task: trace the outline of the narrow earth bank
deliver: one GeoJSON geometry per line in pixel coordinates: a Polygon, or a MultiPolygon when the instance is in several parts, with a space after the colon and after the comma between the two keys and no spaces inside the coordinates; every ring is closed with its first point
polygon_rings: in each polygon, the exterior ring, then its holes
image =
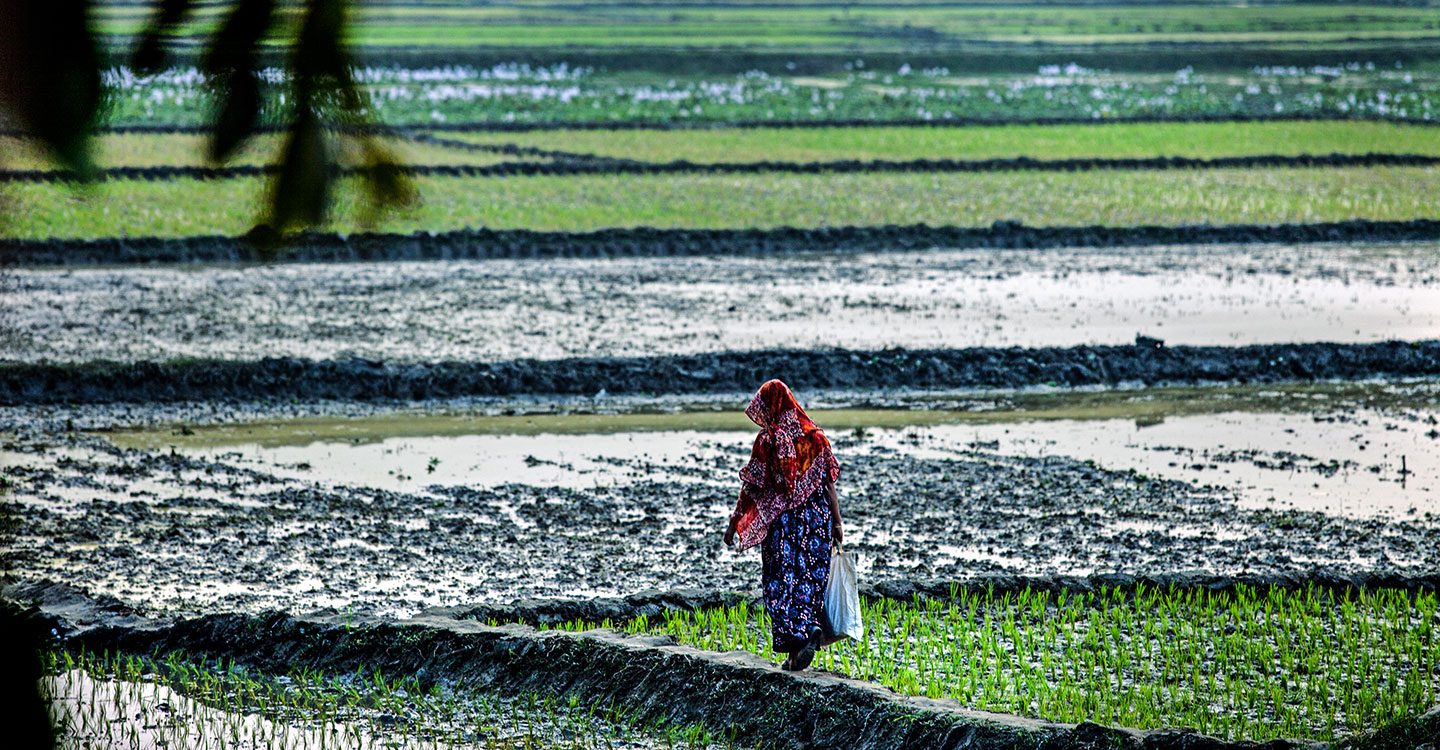
{"type": "Polygon", "coordinates": [[[273,232],[263,226],[247,236],[144,237],[79,240],[0,240],[0,261],[7,265],[36,266],[115,264],[387,260],[777,254],[811,251],[850,252],[927,249],[938,247],[973,248],[1123,247],[1127,246],[1234,243],[1377,242],[1440,240],[1440,222],[1424,218],[1406,221],[1353,220],[1327,223],[1266,225],[1102,226],[1031,227],[1012,221],[998,221],[989,227],[930,226],[924,225],[867,227],[691,230],[642,227],[576,233],[475,229],[441,233],[391,234],[355,234],[311,233],[292,236],[276,247],[273,232]]]}
{"type": "MultiPolygon", "coordinates": [[[[684,160],[652,162],[629,159],[590,159],[554,163],[522,162],[487,165],[415,165],[402,167],[403,174],[415,176],[513,177],[539,175],[576,175],[609,174],[644,175],[704,173],[714,174],[791,173],[1068,171],[1254,168],[1422,166],[1440,165],[1440,157],[1421,154],[1388,153],[1334,154],[1266,154],[1210,158],[1175,157],[1038,159],[1027,157],[984,159],[843,160],[800,162],[774,161],[738,162],[693,162],[684,160]]],[[[222,167],[188,166],[132,166],[106,167],[93,177],[102,181],[126,180],[221,179],[277,174],[281,168],[274,165],[243,165],[222,167]]],[[[75,173],[63,170],[0,170],[0,183],[67,183],[79,180],[75,173]]],[[[364,174],[366,169],[352,167],[335,170],[341,176],[364,174]]]]}
{"type": "Polygon", "coordinates": [[[0,405],[279,399],[416,400],[479,396],[698,393],[744,390],[775,376],[799,388],[951,388],[1200,383],[1268,383],[1336,379],[1429,377],[1440,374],[1440,341],[1370,344],[1283,344],[1236,347],[1091,346],[1039,348],[851,351],[843,350],[730,352],[676,356],[580,358],[488,362],[390,363],[368,359],[318,360],[292,358],[249,361],[93,362],[69,365],[11,363],[0,365],[0,405]]]}

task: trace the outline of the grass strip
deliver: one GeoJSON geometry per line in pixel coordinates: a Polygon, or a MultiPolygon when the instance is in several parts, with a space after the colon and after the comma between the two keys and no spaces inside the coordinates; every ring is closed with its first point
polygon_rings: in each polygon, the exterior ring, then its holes
{"type": "MultiPolygon", "coordinates": [[[[510,178],[417,177],[421,202],[372,226],[386,232],[442,231],[470,227],[572,232],[638,226],[705,229],[856,226],[925,224],[982,227],[998,221],[1017,221],[1030,226],[1318,223],[1356,219],[1394,221],[1435,216],[1440,210],[1440,168],[1396,167],[1392,168],[1183,170],[1158,172],[1010,173],[950,173],[546,176],[510,178]]],[[[260,213],[266,181],[257,177],[230,180],[102,183],[79,189],[49,184],[12,184],[1,193],[16,208],[0,236],[19,239],[95,238],[125,236],[240,235],[251,229],[260,213]]],[[[347,182],[338,191],[337,219],[330,228],[344,232],[362,229],[365,207],[357,187],[347,182]]]]}
{"type": "Polygon", "coordinates": [[[1374,153],[1440,155],[1440,134],[1432,127],[1372,121],[1276,121],[1272,122],[1118,123],[1103,125],[1011,125],[995,127],[821,128],[806,129],[772,128],[648,131],[626,130],[564,130],[517,133],[481,132],[445,134],[450,139],[480,144],[509,144],[655,162],[684,160],[701,163],[725,162],[938,159],[1003,159],[1021,157],[1044,159],[1181,157],[1214,159],[1233,156],[1374,153]]]}
{"type": "MultiPolygon", "coordinates": [[[[1081,595],[1023,590],[1016,595],[952,590],[950,599],[874,600],[864,605],[865,638],[843,641],[820,652],[814,667],[882,683],[903,694],[952,699],[977,708],[1067,722],[1089,721],[1142,728],[1186,726],[1226,739],[1308,738],[1324,741],[1417,716],[1440,700],[1440,623],[1436,595],[1384,589],[1346,593],[1238,587],[1234,594],[1195,589],[1144,589],[1132,593],[1106,589],[1081,595]]],[[[624,623],[570,623],[559,627],[570,631],[617,626],[628,632],[665,633],[684,644],[715,651],[743,650],[775,660],[765,610],[742,603],[737,606],[667,613],[663,619],[638,618],[624,623]]]]}
{"type": "MultiPolygon", "coordinates": [[[[1333,44],[1357,39],[1437,35],[1440,15],[1434,8],[1361,5],[1300,4],[1285,6],[1130,6],[1108,12],[1084,7],[858,7],[833,3],[783,7],[731,6],[679,9],[668,5],[615,8],[602,6],[431,8],[397,5],[359,7],[350,40],[361,45],[542,46],[811,47],[904,49],[919,44],[948,46],[975,40],[1093,44],[1178,42],[1182,43],[1292,41],[1333,44]]],[[[100,15],[100,29],[109,34],[135,34],[145,18],[137,13],[111,11],[100,15]]],[[[206,33],[219,19],[214,11],[200,13],[182,27],[182,35],[206,33]]],[[[282,24],[294,23],[294,14],[283,13],[282,24]]]]}
{"type": "MultiPolygon", "coordinates": [[[[105,133],[96,136],[92,152],[98,168],[129,167],[202,167],[211,165],[205,156],[208,136],[194,133],[160,134],[138,133],[105,133]]],[[[412,165],[469,165],[482,166],[517,160],[523,156],[448,148],[442,145],[397,138],[382,138],[381,143],[388,148],[404,163],[412,165]]],[[[34,141],[20,137],[0,135],[0,170],[53,170],[55,165],[34,141]]],[[[226,166],[258,166],[277,163],[283,136],[263,134],[254,137],[226,166]]],[[[358,155],[342,151],[338,155],[342,164],[353,165],[360,163],[358,155]]]]}

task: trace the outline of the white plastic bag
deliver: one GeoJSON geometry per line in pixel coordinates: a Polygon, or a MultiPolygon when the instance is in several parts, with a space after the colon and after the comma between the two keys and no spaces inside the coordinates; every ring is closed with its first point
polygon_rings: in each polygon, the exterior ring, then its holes
{"type": "Polygon", "coordinates": [[[847,636],[857,640],[862,638],[864,632],[857,586],[854,558],[852,554],[843,552],[838,543],[832,553],[829,579],[825,599],[825,611],[836,637],[847,636]]]}

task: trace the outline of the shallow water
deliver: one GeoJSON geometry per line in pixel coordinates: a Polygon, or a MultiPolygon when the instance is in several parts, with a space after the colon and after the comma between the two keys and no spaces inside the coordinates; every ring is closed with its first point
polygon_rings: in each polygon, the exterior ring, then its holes
{"type": "Polygon", "coordinates": [[[183,357],[254,358],[268,356],[478,360],[687,353],[774,348],[1035,346],[1130,343],[1139,332],[1176,344],[1211,345],[1432,339],[1440,336],[1440,246],[1418,243],[1402,245],[1247,245],[1035,250],[958,250],[774,257],[637,258],[10,270],[0,302],[6,357],[20,361],[161,360],[183,357]]]}
{"type": "MultiPolygon", "coordinates": [[[[1440,511],[1440,383],[1400,385],[1362,384],[1253,388],[1191,388],[971,397],[966,409],[811,409],[812,416],[832,434],[840,454],[875,451],[941,459],[981,451],[1026,457],[1063,456],[1095,462],[1098,466],[1235,490],[1241,507],[1312,510],[1352,517],[1411,517],[1440,511]]],[[[401,414],[363,419],[319,419],[190,428],[111,433],[111,439],[123,445],[152,448],[171,446],[190,455],[235,462],[278,476],[413,492],[431,485],[495,486],[512,483],[589,489],[672,477],[731,484],[756,429],[737,409],[721,411],[611,414],[541,414],[514,416],[401,414]]]]}
{"type": "MultiPolygon", "coordinates": [[[[662,413],[483,415],[394,413],[366,418],[329,418],[92,434],[19,432],[7,438],[0,468],[19,520],[10,541],[26,577],[64,582],[162,614],[328,607],[407,615],[429,606],[541,596],[621,596],[648,589],[748,590],[758,578],[758,555],[727,550],[719,541],[754,427],[724,398],[662,413]]],[[[1390,570],[1412,575],[1440,565],[1431,539],[1440,520],[1429,494],[1435,455],[1428,447],[1440,384],[1349,384],[1304,387],[940,394],[868,401],[877,394],[801,394],[830,433],[845,469],[841,487],[847,549],[858,553],[864,579],[956,579],[986,573],[1038,575],[1141,574],[1203,569],[1214,573],[1390,570]],[[1402,486],[1390,471],[1401,450],[1413,472],[1402,486]],[[1222,462],[1219,451],[1254,447],[1266,450],[1222,462]],[[1241,482],[1238,491],[1194,485],[1190,480],[1241,482]],[[1204,462],[1175,448],[1210,450],[1204,462]]]]}

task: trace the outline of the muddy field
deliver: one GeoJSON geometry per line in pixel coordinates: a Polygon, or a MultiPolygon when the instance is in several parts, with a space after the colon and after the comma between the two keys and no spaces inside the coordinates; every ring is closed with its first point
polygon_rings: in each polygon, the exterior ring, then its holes
{"type": "MultiPolygon", "coordinates": [[[[745,458],[744,441],[703,442],[691,453],[631,449],[595,459],[610,469],[607,480],[576,486],[542,482],[512,483],[503,476],[456,478],[451,466],[428,483],[423,459],[403,483],[342,482],[306,463],[261,465],[245,452],[120,449],[106,438],[77,433],[25,433],[7,443],[4,476],[15,501],[4,506],[18,529],[9,559],[28,578],[64,581],[159,614],[332,607],[404,616],[430,605],[507,601],[526,596],[624,596],[652,588],[752,592],[759,576],[757,554],[738,555],[721,547],[718,534],[733,502],[735,475],[745,458]]],[[[1034,575],[1108,573],[1157,574],[1198,569],[1211,573],[1388,572],[1411,576],[1435,570],[1440,554],[1426,541],[1440,531],[1440,517],[1430,512],[1354,518],[1282,507],[1247,507],[1234,491],[1110,469],[1058,455],[1006,456],[984,440],[951,452],[900,450],[851,430],[835,434],[845,467],[843,482],[849,548],[859,552],[865,579],[947,580],[987,573],[1034,575]]],[[[557,463],[553,457],[529,456],[527,464],[557,463]]]]}
{"type": "Polygon", "coordinates": [[[399,362],[687,354],[764,349],[1025,347],[1131,343],[1138,332],[1178,345],[1331,342],[1352,343],[1433,338],[1440,327],[1440,253],[1432,243],[1396,245],[1229,245],[1105,249],[969,250],[763,257],[569,259],[82,269],[9,269],[0,274],[5,292],[0,302],[5,358],[21,362],[160,361],[182,358],[256,359],[265,357],[365,358],[399,362]]]}
{"type": "Polygon", "coordinates": [[[951,583],[1086,590],[1135,580],[1214,588],[1245,582],[1434,589],[1440,538],[1440,315],[1436,245],[1251,245],[993,252],[959,250],[799,256],[6,270],[0,311],[6,356],[0,367],[0,518],[10,590],[53,592],[112,617],[198,615],[246,623],[320,609],[345,622],[464,616],[533,621],[609,617],[751,599],[758,593],[759,554],[728,551],[719,540],[754,429],[741,414],[748,387],[782,374],[829,433],[841,458],[846,541],[869,595],[947,594],[951,583]]]}

